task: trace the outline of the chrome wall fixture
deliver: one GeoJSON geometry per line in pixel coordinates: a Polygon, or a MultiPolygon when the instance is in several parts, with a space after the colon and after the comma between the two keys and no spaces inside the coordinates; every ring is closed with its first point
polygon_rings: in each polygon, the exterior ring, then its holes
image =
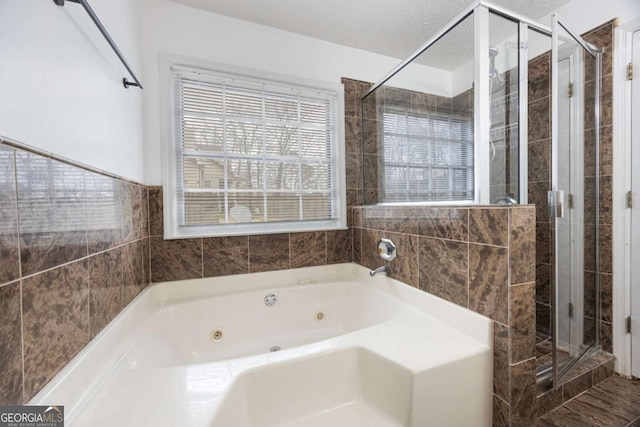
{"type": "MultiPolygon", "coordinates": [[[[133,72],[123,55],[95,13],[86,0],[67,0],[69,2],[81,4],[94,23],[98,28],[104,37],[134,80],[134,82],[129,81],[125,76],[122,80],[123,86],[128,89],[131,86],[143,88],[140,82],[133,72]]],[[[60,6],[64,6],[65,0],[53,0],[56,5],[60,6]]]]}

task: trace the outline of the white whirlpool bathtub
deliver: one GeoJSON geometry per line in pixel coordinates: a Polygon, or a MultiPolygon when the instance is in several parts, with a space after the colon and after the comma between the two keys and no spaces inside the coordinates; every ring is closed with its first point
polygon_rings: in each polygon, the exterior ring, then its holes
{"type": "Polygon", "coordinates": [[[29,403],[65,405],[66,426],[205,426],[209,427],[360,426],[490,426],[492,408],[492,325],[491,320],[384,276],[369,277],[368,270],[352,263],[330,266],[156,284],[144,291],[29,403]]]}

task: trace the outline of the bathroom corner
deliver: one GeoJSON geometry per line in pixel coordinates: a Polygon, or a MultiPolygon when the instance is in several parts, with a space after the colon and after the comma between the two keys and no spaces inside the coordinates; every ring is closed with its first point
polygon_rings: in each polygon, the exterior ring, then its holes
{"type": "Polygon", "coordinates": [[[0,364],[5,380],[0,387],[0,404],[25,404],[67,364],[150,283],[148,203],[147,187],[75,164],[42,152],[30,151],[6,141],[0,141],[0,195],[2,238],[2,262],[0,266],[0,291],[7,308],[2,310],[2,327],[7,337],[0,364]]]}

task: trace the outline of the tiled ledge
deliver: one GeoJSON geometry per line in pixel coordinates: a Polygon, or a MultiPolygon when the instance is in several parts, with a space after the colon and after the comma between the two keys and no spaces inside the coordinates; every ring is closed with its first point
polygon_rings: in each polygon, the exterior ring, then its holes
{"type": "Polygon", "coordinates": [[[371,269],[386,263],[391,269],[390,276],[454,303],[494,319],[494,426],[531,426],[535,421],[535,209],[531,206],[459,206],[451,207],[377,206],[353,207],[354,261],[371,269]],[[398,247],[398,257],[390,262],[380,260],[377,251],[377,241],[383,237],[392,239],[398,247]]]}
{"type": "Polygon", "coordinates": [[[615,357],[609,353],[601,351],[597,351],[574,367],[564,382],[558,388],[547,391],[539,391],[536,400],[537,412],[537,416],[541,417],[578,395],[596,386],[601,382],[610,377],[614,374],[614,369],[615,357]]]}

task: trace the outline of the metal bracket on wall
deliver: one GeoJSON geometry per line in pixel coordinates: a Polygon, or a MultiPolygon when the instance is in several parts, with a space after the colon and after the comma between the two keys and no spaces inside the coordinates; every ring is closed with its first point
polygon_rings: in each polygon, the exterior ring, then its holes
{"type": "MultiPolygon", "coordinates": [[[[143,88],[140,82],[135,75],[119,49],[95,13],[86,0],[66,0],[73,3],[81,4],[92,20],[104,37],[134,80],[134,82],[129,81],[125,76],[122,80],[123,86],[128,89],[131,86],[143,88]]],[[[56,5],[63,7],[66,1],[64,0],[53,0],[56,5]]]]}

